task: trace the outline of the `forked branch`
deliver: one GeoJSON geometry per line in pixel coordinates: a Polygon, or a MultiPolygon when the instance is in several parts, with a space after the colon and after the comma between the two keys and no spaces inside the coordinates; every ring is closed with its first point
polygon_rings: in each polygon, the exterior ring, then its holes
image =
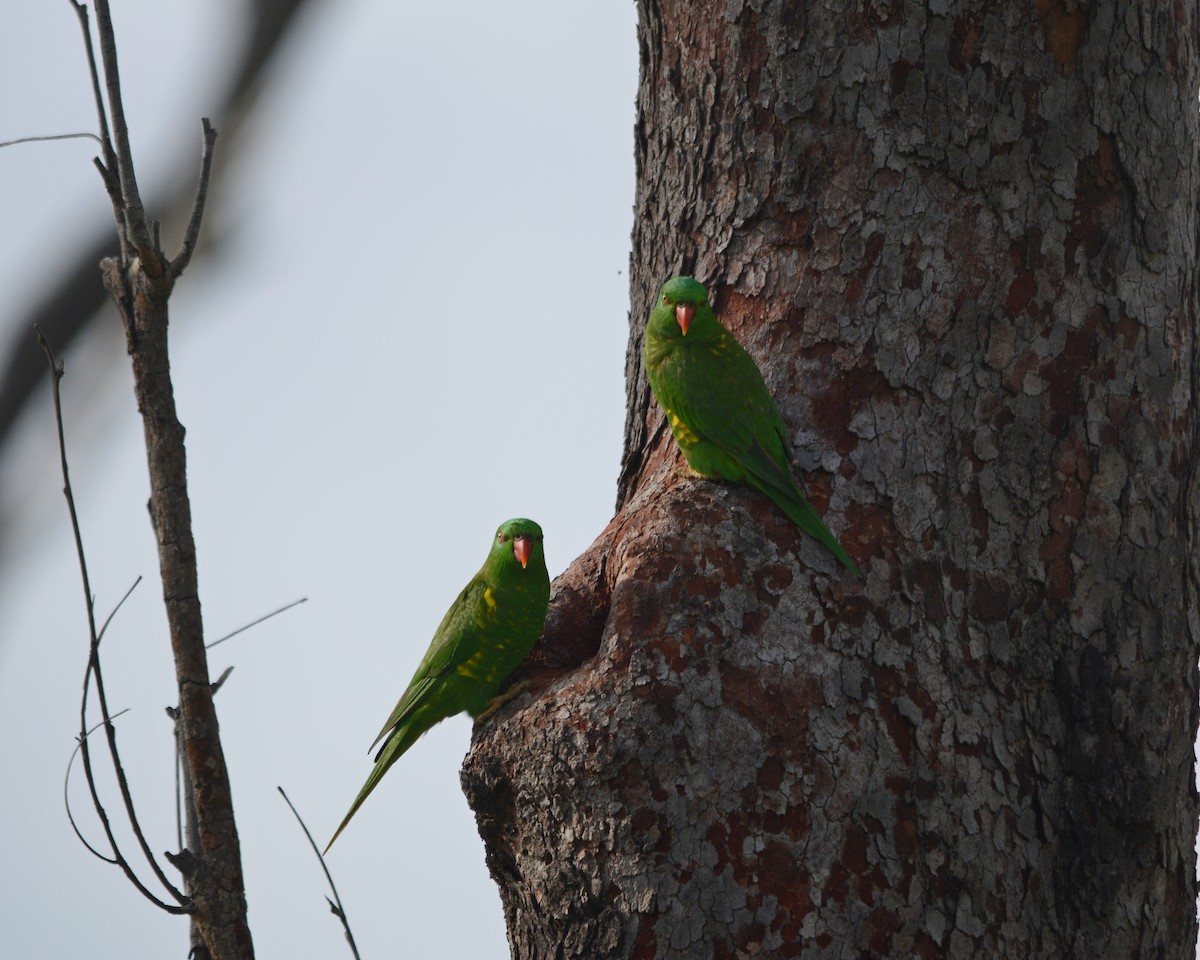
{"type": "MultiPolygon", "coordinates": [[[[136,822],[110,724],[106,726],[125,805],[137,837],[160,883],[187,908],[204,943],[192,945],[216,960],[249,960],[254,954],[248,926],[239,842],[233,812],[231,790],[212,697],[199,601],[195,551],[187,486],[184,429],[176,413],[168,347],[168,299],[175,280],[188,264],[200,231],[216,132],[205,119],[204,142],[196,200],[179,255],[172,262],[162,251],[157,223],[147,218],[138,188],[122,98],[114,32],[108,0],[95,0],[97,60],[84,4],[71,0],[83,27],[104,152],[96,161],[114,209],[120,244],[119,256],[102,261],[104,282],[121,312],[133,369],[136,401],[143,420],[151,494],[149,506],[158,548],[159,564],[176,675],[183,760],[189,774],[197,821],[196,846],[167,859],[184,871],[185,894],[172,887],[152,857],[136,822]]],[[[94,613],[89,609],[93,649],[87,677],[95,677],[97,697],[106,721],[108,714],[98,657],[94,613]]],[[[91,783],[87,737],[81,738],[81,754],[91,783]]]]}
{"type": "MultiPolygon", "coordinates": [[[[38,342],[44,351],[52,372],[52,388],[64,494],[68,507],[85,597],[90,643],[89,658],[84,680],[80,711],[80,731],[77,748],[81,756],[91,799],[111,851],[111,857],[101,854],[76,831],[87,848],[101,858],[119,866],[136,889],[158,907],[172,913],[185,913],[188,900],[168,879],[150,850],[135,811],[132,796],[122,762],[104,688],[100,657],[100,640],[104,629],[97,630],[94,599],[91,589],[85,551],[70,479],[62,412],[60,383],[64,373],[64,366],[58,362],[47,340],[37,331],[38,342]],[[119,848],[106,810],[99,796],[93,771],[89,735],[98,726],[104,726],[109,751],[130,826],[146,859],[159,882],[177,903],[168,903],[152,892],[140,878],[119,848]],[[99,725],[89,727],[87,713],[90,686],[93,676],[102,719],[99,725]]],[[[105,623],[105,629],[111,620],[111,614],[105,623]]],[[[68,815],[75,826],[68,807],[68,815]]]]}

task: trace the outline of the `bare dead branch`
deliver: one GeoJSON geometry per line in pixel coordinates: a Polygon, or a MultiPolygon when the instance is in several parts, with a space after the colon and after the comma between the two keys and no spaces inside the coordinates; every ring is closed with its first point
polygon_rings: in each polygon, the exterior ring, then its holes
{"type": "Polygon", "coordinates": [[[107,115],[91,31],[87,5],[74,0],[70,0],[78,17],[83,35],[100,130],[99,137],[103,158],[94,158],[94,164],[99,171],[113,207],[118,230],[121,240],[121,256],[125,257],[125,231],[124,216],[120,201],[120,190],[116,175],[116,162],[110,135],[107,115]]]}
{"type": "Polygon", "coordinates": [[[66,134],[29,136],[6,141],[0,141],[0,149],[28,143],[66,140],[73,139],[91,139],[103,145],[103,141],[96,134],[84,132],[66,134]]]}
{"type": "MultiPolygon", "coordinates": [[[[89,679],[94,677],[114,768],[131,827],[158,880],[192,914],[191,949],[224,959],[253,960],[253,946],[248,926],[239,842],[223,749],[212,696],[229,673],[210,685],[199,599],[194,537],[186,479],[185,432],[176,412],[168,346],[168,300],[176,275],[161,250],[159,222],[147,219],[136,180],[122,100],[115,38],[108,0],[95,0],[98,44],[108,107],[106,122],[103,98],[97,93],[97,108],[108,145],[103,162],[97,160],[112,200],[121,243],[121,256],[101,261],[104,282],[121,314],[133,370],[135,396],[143,421],[151,496],[150,504],[179,699],[174,723],[184,780],[181,796],[185,810],[194,810],[195,829],[188,823],[187,847],[168,860],[184,871],[186,894],[174,888],[151,853],[138,822],[117,747],[104,690],[93,612],[91,616],[92,649],[81,711],[86,711],[89,679]]],[[[106,818],[102,817],[114,851],[130,880],[144,889],[117,850],[106,818]]],[[[102,813],[92,778],[86,739],[81,750],[97,810],[102,813]]],[[[87,19],[77,1],[73,0],[84,28],[94,73],[87,19]]],[[[211,127],[205,123],[207,151],[211,152],[211,127]]],[[[199,230],[199,211],[193,210],[194,232],[199,230]]]]}
{"type": "Polygon", "coordinates": [[[223,671],[216,681],[211,684],[211,690],[213,695],[215,695],[223,685],[233,671],[234,667],[230,665],[223,671]]]}
{"type": "Polygon", "coordinates": [[[205,649],[210,649],[257,625],[302,603],[307,602],[307,597],[302,597],[248,623],[241,627],[207,644],[205,649]]]}
{"type": "Polygon", "coordinates": [[[66,367],[56,358],[49,343],[38,329],[36,336],[52,371],[52,392],[63,482],[84,590],[90,641],[89,658],[84,680],[81,700],[79,749],[93,803],[117,863],[136,888],[153,903],[170,912],[181,913],[186,910],[166,903],[150,892],[121,853],[95,783],[88,740],[87,703],[91,677],[95,677],[95,686],[110,754],[129,822],[143,853],[160,883],[182,904],[189,901],[168,879],[150,850],[138,820],[117,745],[115,729],[105,693],[99,655],[100,634],[96,626],[95,607],[80,526],[72,489],[66,452],[64,422],[62,412],[60,383],[66,367]]]}
{"type": "Polygon", "coordinates": [[[214,148],[217,132],[210,122],[209,117],[202,118],[203,141],[201,165],[196,194],[190,218],[180,250],[170,265],[172,276],[178,278],[188,266],[198,239],[208,192],[214,148]]]}
{"type": "MultiPolygon", "coordinates": [[[[150,891],[138,876],[118,846],[107,812],[99,796],[91,763],[91,758],[86,723],[86,708],[88,689],[87,681],[92,672],[90,663],[85,675],[84,691],[81,704],[81,734],[76,748],[82,757],[85,775],[93,805],[103,828],[114,858],[109,861],[119,866],[136,889],[153,904],[168,912],[178,914],[187,912],[186,907],[167,903],[150,891]]],[[[105,726],[108,737],[110,752],[115,748],[115,730],[111,717],[104,708],[102,712],[104,719],[94,727],[105,726]]],[[[114,759],[114,766],[120,771],[120,762],[114,759]]],[[[85,840],[85,846],[96,852],[85,840]]],[[[169,889],[174,890],[168,883],[169,889]]]]}
{"type": "MultiPolygon", "coordinates": [[[[83,835],[74,819],[69,800],[69,779],[75,758],[80,752],[82,743],[97,729],[103,724],[104,720],[89,729],[82,739],[78,741],[70,756],[64,777],[63,792],[64,806],[71,826],[77,837],[87,850],[99,859],[107,863],[118,865],[118,860],[105,855],[96,849],[83,835]]],[[[113,715],[112,720],[116,719],[128,712],[128,707],[113,715]]]]}
{"type": "MultiPolygon", "coordinates": [[[[114,859],[100,858],[119,866],[133,886],[150,902],[168,913],[181,914],[189,912],[187,902],[177,905],[168,903],[156,895],[145,885],[121,851],[116,841],[109,818],[100,798],[91,766],[90,753],[87,736],[89,731],[85,731],[81,736],[76,748],[82,757],[89,792],[113,854],[114,859]]],[[[91,729],[105,726],[111,752],[115,743],[115,729],[112,723],[112,716],[107,716],[91,729]]],[[[76,828],[77,835],[88,849],[99,855],[82,837],[76,828]]],[[[162,875],[156,864],[151,858],[151,863],[156,873],[162,875]]],[[[174,893],[174,888],[167,883],[168,888],[174,893]]],[[[81,711],[81,716],[85,714],[86,706],[81,711]]],[[[86,688],[83,701],[86,705],[86,688]]],[[[119,771],[121,766],[113,762],[119,771]]]]}
{"type": "Polygon", "coordinates": [[[140,583],[143,578],[139,575],[108,616],[100,628],[97,638],[98,643],[102,640],[108,627],[125,602],[140,583]]]}
{"type": "Polygon", "coordinates": [[[39,329],[35,328],[35,336],[44,353],[51,368],[52,378],[52,392],[60,457],[61,471],[64,483],[63,491],[67,502],[79,563],[89,623],[89,631],[94,643],[98,643],[92,594],[76,507],[70,482],[61,405],[60,382],[65,372],[65,365],[57,360],[48,342],[39,329]]]}
{"type": "Polygon", "coordinates": [[[100,142],[105,154],[106,164],[110,165],[111,143],[108,127],[107,116],[91,34],[89,15],[86,4],[71,0],[70,1],[79,19],[84,38],[95,103],[100,127],[100,142]]]}
{"type": "MultiPolygon", "coordinates": [[[[108,0],[95,0],[98,35],[111,128],[111,141],[116,163],[116,171],[128,242],[132,248],[127,254],[134,253],[144,261],[144,266],[152,272],[156,267],[158,250],[153,247],[135,175],[127,125],[124,112],[115,39],[108,0]]],[[[112,169],[112,161],[107,161],[107,166],[112,169]]]]}
{"type": "Polygon", "coordinates": [[[282,786],[276,786],[296,818],[319,861],[333,894],[333,901],[326,897],[332,912],[341,922],[345,932],[345,936],[355,960],[360,960],[355,941],[339,895],[324,857],[302,818],[288,797],[282,786]]]}
{"type": "MultiPolygon", "coordinates": [[[[180,750],[179,731],[173,725],[173,738],[175,746],[175,799],[176,821],[176,848],[180,850],[185,848],[183,829],[183,808],[182,785],[184,775],[182,769],[183,765],[180,750]]],[[[180,714],[177,707],[169,706],[164,709],[168,717],[177,725],[180,714]]]]}

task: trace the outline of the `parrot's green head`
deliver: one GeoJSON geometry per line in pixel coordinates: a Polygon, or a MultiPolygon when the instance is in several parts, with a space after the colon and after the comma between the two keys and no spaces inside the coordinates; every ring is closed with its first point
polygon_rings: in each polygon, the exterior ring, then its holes
{"type": "Polygon", "coordinates": [[[535,521],[522,518],[515,518],[505,522],[498,528],[488,562],[493,562],[501,569],[512,570],[519,566],[523,570],[531,568],[535,571],[545,571],[542,529],[535,521]]]}
{"type": "Polygon", "coordinates": [[[648,332],[653,338],[673,339],[687,336],[698,313],[702,316],[711,315],[706,288],[693,278],[680,276],[669,280],[662,288],[658,302],[652,311],[648,326],[648,332]]]}

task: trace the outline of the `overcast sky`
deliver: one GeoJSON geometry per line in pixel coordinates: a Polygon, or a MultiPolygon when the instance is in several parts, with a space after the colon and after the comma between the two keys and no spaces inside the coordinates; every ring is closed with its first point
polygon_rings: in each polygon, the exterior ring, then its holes
{"type": "MultiPolygon", "coordinates": [[[[274,787],[284,785],[319,840],[329,837],[370,769],[367,747],[405,686],[445,609],[483,560],[498,522],[522,514],[542,523],[552,577],[588,545],[611,516],[622,436],[636,55],[634,4],[356,2],[318,4],[295,32],[206,226],[222,236],[220,252],[189,269],[172,300],[173,364],[180,415],[185,424],[204,616],[210,640],[302,595],[309,602],[211,651],[211,671],[236,668],[217,699],[243,847],[251,925],[259,956],[348,957],[315,859],[274,787]]],[[[147,905],[115,869],[92,858],[72,835],[62,808],[62,775],[74,743],[86,649],[86,618],[56,460],[48,388],[0,459],[0,803],[5,869],[0,872],[0,954],[11,957],[183,957],[187,924],[147,905]]],[[[75,488],[101,617],[140,575],[145,578],[105,637],[106,678],[126,765],[153,849],[175,849],[171,729],[162,709],[176,699],[146,503],[145,458],[118,321],[110,314],[103,331],[66,351],[65,410],[75,488]]],[[[462,716],[440,725],[398,762],[334,847],[329,859],[363,956],[508,957],[499,899],[457,777],[471,729],[462,716]]],[[[147,195],[176,161],[196,165],[201,114],[212,113],[242,26],[236,2],[113,0],[129,121],[147,195]]],[[[30,302],[110,212],[85,140],[0,149],[0,334],[8,338],[30,302]]],[[[77,20],[66,0],[9,0],[0,16],[0,139],[95,129],[77,20]]],[[[78,776],[74,806],[86,833],[100,837],[78,776]]]]}

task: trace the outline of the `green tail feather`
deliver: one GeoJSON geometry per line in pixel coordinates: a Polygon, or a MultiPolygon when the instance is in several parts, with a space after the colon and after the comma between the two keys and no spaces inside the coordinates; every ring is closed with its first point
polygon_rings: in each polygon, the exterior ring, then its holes
{"type": "Polygon", "coordinates": [[[377,755],[375,765],[346,815],[325,848],[324,853],[327,853],[334,842],[366,799],[372,792],[392,764],[412,746],[425,730],[424,728],[416,729],[410,725],[394,732],[377,755]]]}
{"type": "Polygon", "coordinates": [[[846,569],[861,580],[862,575],[858,568],[820,517],[810,505],[797,497],[787,496],[769,485],[756,483],[753,475],[746,477],[750,483],[768,496],[805,532],[826,546],[846,569]]]}

